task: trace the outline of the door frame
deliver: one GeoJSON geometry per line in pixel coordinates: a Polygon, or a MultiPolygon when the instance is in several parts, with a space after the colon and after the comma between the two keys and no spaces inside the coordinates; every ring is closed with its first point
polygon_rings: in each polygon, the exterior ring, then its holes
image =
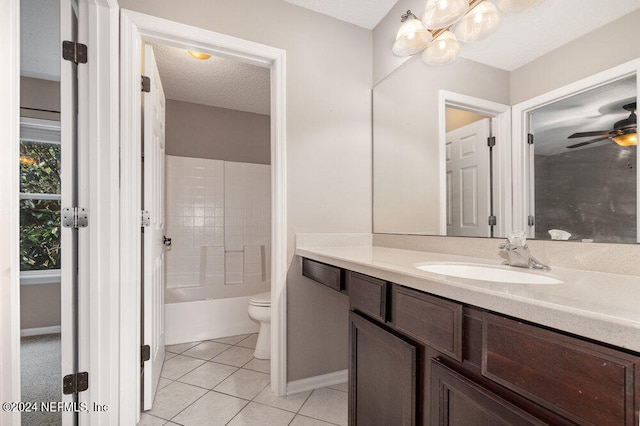
{"type": "MultiPolygon", "coordinates": [[[[19,223],[19,165],[19,150],[18,141],[19,135],[20,41],[19,0],[7,0],[0,2],[0,38],[6,42],[0,44],[0,57],[4,58],[0,66],[0,93],[4,93],[0,100],[0,146],[3,153],[0,157],[0,215],[3,219],[0,223],[0,377],[0,401],[20,401],[20,322],[19,239],[18,233],[19,223]]],[[[16,412],[5,412],[3,409],[0,413],[0,424],[20,425],[20,414],[16,412]]]]}
{"type": "MultiPolygon", "coordinates": [[[[123,9],[121,13],[121,148],[121,179],[128,184],[122,186],[120,197],[121,272],[120,279],[120,324],[139,324],[140,318],[140,194],[140,82],[141,44],[143,40],[167,44],[214,54],[271,69],[271,132],[272,240],[271,309],[272,313],[271,360],[271,387],[277,395],[284,395],[286,391],[286,274],[287,270],[286,169],[286,55],[284,50],[195,27],[123,9]]],[[[140,381],[139,377],[140,355],[140,342],[139,329],[135,327],[121,329],[120,342],[120,407],[122,419],[138,418],[140,411],[140,381]]]]}
{"type": "Polygon", "coordinates": [[[440,235],[446,235],[446,178],[446,152],[445,148],[446,140],[446,107],[451,107],[491,117],[492,134],[496,139],[494,150],[493,168],[494,172],[493,180],[494,184],[494,214],[497,218],[497,224],[494,230],[494,237],[504,237],[512,228],[512,211],[511,170],[509,166],[511,159],[511,106],[445,90],[440,90],[438,104],[439,139],[440,143],[439,164],[441,180],[439,184],[440,192],[440,235]]]}
{"type": "MultiPolygon", "coordinates": [[[[589,76],[517,104],[512,107],[513,122],[512,127],[512,155],[513,185],[513,221],[514,229],[520,229],[528,233],[529,227],[527,221],[527,217],[532,210],[534,194],[531,179],[533,173],[532,160],[526,141],[530,128],[529,112],[554,102],[635,74],[636,78],[637,92],[636,97],[640,100],[640,59],[633,60],[589,76]]],[[[640,211],[640,173],[637,177],[637,211],[640,211]]],[[[640,242],[640,215],[637,215],[637,241],[640,242]]],[[[640,165],[640,156],[637,156],[636,170],[640,165]]]]}

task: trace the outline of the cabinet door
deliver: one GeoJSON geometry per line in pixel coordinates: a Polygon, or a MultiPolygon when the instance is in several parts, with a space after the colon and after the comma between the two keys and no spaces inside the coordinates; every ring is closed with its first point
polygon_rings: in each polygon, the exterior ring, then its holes
{"type": "Polygon", "coordinates": [[[466,378],[450,369],[434,359],[431,364],[431,425],[450,426],[495,426],[499,425],[510,426],[543,425],[547,423],[537,419],[466,378]]]}
{"type": "Polygon", "coordinates": [[[416,425],[416,348],[398,337],[351,311],[350,316],[350,354],[349,377],[349,424],[369,426],[416,425]]]}

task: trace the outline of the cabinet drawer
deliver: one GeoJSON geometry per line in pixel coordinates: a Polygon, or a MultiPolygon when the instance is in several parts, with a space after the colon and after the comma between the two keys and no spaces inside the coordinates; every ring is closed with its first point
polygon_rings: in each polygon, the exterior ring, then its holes
{"type": "Polygon", "coordinates": [[[637,425],[638,419],[634,420],[634,396],[637,391],[640,374],[640,358],[618,351],[548,330],[485,313],[483,329],[482,374],[504,386],[579,424],[608,425],[637,425]]]}
{"type": "Polygon", "coordinates": [[[343,277],[344,273],[343,270],[337,267],[325,264],[305,258],[302,258],[302,275],[327,286],[335,290],[340,291],[343,289],[343,277]]]}
{"type": "Polygon", "coordinates": [[[413,338],[449,356],[458,361],[462,362],[462,343],[463,309],[461,304],[429,295],[394,284],[392,296],[392,321],[395,328],[413,338]]]}
{"type": "Polygon", "coordinates": [[[349,272],[347,276],[347,284],[349,295],[349,300],[350,308],[364,313],[383,322],[387,321],[387,282],[378,279],[353,272],[349,272]]]}

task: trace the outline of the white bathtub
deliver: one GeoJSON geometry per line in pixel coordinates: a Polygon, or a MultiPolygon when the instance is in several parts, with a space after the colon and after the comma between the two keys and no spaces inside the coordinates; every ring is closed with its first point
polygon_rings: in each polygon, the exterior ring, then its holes
{"type": "Polygon", "coordinates": [[[205,287],[197,286],[190,287],[167,288],[165,298],[165,344],[170,345],[217,338],[243,334],[255,333],[259,331],[259,324],[248,317],[248,304],[251,296],[247,296],[219,299],[207,299],[208,294],[205,287]]]}

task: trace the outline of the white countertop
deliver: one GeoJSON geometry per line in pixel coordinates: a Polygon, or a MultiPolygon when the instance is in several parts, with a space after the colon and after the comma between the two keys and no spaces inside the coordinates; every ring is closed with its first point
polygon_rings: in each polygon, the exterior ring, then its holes
{"type": "Polygon", "coordinates": [[[563,284],[543,285],[500,283],[453,277],[418,270],[413,265],[424,262],[466,262],[491,265],[501,265],[502,259],[491,260],[462,256],[370,246],[326,247],[305,247],[296,248],[297,255],[376,277],[422,291],[564,331],[630,350],[640,352],[640,277],[594,272],[563,268],[554,268],[549,272],[522,270],[543,275],[551,275],[562,280],[563,284]]]}

